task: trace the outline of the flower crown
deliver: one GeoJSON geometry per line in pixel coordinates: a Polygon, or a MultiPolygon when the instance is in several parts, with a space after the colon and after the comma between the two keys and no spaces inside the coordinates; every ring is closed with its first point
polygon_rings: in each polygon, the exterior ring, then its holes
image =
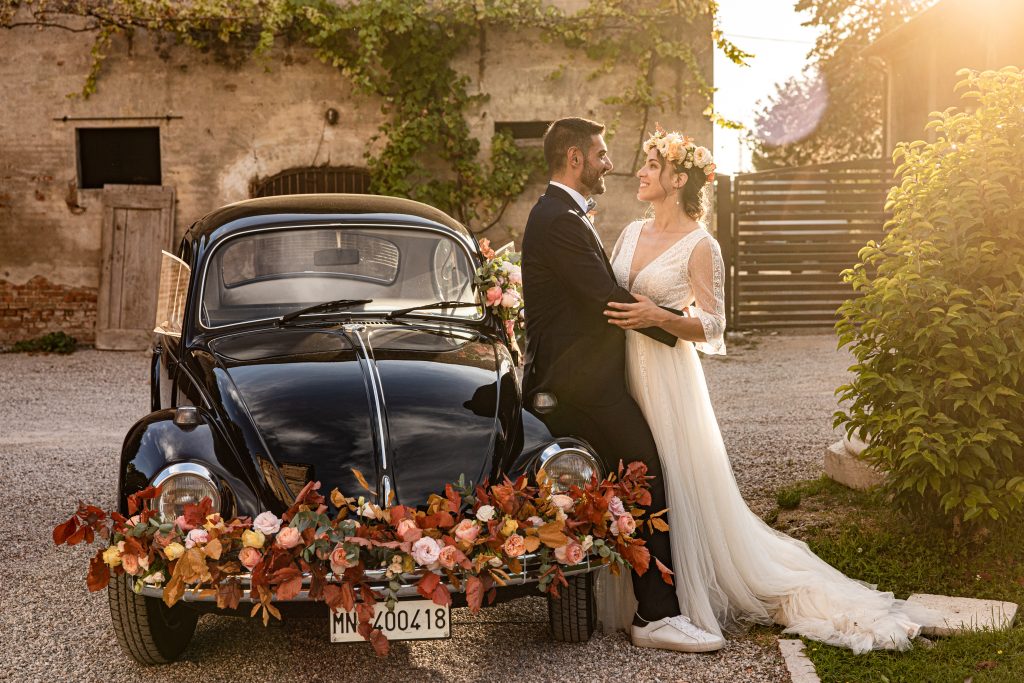
{"type": "Polygon", "coordinates": [[[652,148],[656,148],[663,158],[669,161],[678,169],[687,169],[695,167],[703,170],[708,182],[712,182],[715,176],[714,172],[716,167],[711,153],[707,148],[693,145],[693,137],[677,132],[666,132],[660,125],[656,123],[656,131],[643,143],[643,152],[648,153],[652,148]]]}

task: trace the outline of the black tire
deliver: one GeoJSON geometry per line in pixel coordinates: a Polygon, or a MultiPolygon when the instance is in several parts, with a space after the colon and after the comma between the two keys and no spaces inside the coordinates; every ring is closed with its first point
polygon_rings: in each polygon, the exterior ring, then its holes
{"type": "Polygon", "coordinates": [[[108,590],[108,600],[114,631],[122,650],[140,664],[149,666],[170,663],[178,658],[192,639],[199,616],[196,611],[180,603],[169,609],[160,599],[142,596],[131,590],[135,579],[126,575],[112,577],[108,590]]]}
{"type": "Polygon", "coordinates": [[[596,620],[595,582],[593,572],[567,578],[568,586],[559,588],[560,598],[555,598],[548,594],[549,621],[554,641],[580,643],[588,641],[595,630],[596,620]]]}

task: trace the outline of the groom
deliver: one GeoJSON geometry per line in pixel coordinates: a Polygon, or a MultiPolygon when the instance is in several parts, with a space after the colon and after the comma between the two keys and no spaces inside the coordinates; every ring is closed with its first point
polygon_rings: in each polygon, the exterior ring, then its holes
{"type": "MultiPolygon", "coordinates": [[[[586,215],[593,204],[589,197],[605,192],[604,177],[613,167],[603,135],[604,125],[581,118],[563,118],[551,124],[544,137],[544,151],[551,182],[531,212],[523,237],[522,252],[527,340],[524,381],[524,400],[555,436],[576,436],[589,442],[613,472],[619,461],[643,460],[653,478],[651,482],[652,512],[666,507],[662,470],[654,440],[641,412],[627,390],[625,376],[625,332],[608,322],[603,313],[608,301],[636,302],[626,289],[618,286],[599,237],[586,215]]],[[[633,575],[634,593],[639,603],[630,634],[635,646],[694,652],[720,649],[725,641],[696,627],[681,615],[674,588],[663,581],[653,562],[644,576],[633,575]]],[[[640,531],[652,555],[668,567],[672,566],[669,533],[640,531]]],[[[658,327],[638,331],[671,346],[677,338],[658,327]]]]}

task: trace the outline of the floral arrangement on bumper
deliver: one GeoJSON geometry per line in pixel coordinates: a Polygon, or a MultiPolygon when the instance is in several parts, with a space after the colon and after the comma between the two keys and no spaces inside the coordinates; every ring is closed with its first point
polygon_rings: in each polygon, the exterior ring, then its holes
{"type": "Polygon", "coordinates": [[[482,254],[487,261],[477,269],[475,283],[484,296],[486,305],[492,313],[504,322],[505,329],[517,353],[519,352],[516,336],[517,331],[521,331],[523,326],[523,305],[521,261],[521,254],[513,251],[510,244],[496,251],[490,247],[489,239],[481,239],[479,243],[482,254]]]}
{"type": "MultiPolygon", "coordinates": [[[[525,478],[472,488],[462,482],[445,486],[444,495],[431,495],[424,510],[395,504],[384,508],[362,498],[345,498],[336,488],[329,496],[339,512],[331,519],[318,482],[309,482],[281,518],[270,512],[228,521],[212,510],[210,498],[185,506],[183,515],[168,521],[146,503],[160,494],[153,486],[128,497],[129,517],[80,502],[77,512],[52,531],[56,545],[100,541],[105,545],[92,558],[86,581],[90,592],[106,588],[112,576],[133,575],[137,592],[146,584],[163,588],[163,601],[170,607],[183,597],[186,587],[215,592],[217,607],[235,609],[244,595],[239,574],[250,573],[252,617],[261,611],[264,624],[281,615],[272,602],[294,599],[303,589],[303,574],[309,576],[308,598],[325,601],[333,611],[357,611],[360,633],[383,656],[389,647],[382,630],[372,628],[375,606],[380,600],[393,610],[402,575],[418,576],[416,592],[442,606],[451,604],[449,586],[465,593],[468,606],[476,613],[512,575],[522,572],[527,553],[539,564],[539,589],[557,597],[559,586],[568,586],[562,568],[587,563],[610,566],[612,573],[631,568],[641,575],[649,569],[650,553],[636,533],[641,523],[658,530],[668,530],[661,511],[643,519],[643,507],[651,503],[645,464],[635,461],[602,481],[595,477],[583,487],[574,486],[564,493],[553,494],[548,481],[532,487],[525,478]],[[366,570],[385,569],[386,587],[376,590],[367,583],[366,570]]],[[[663,580],[672,584],[671,571],[655,559],[663,580]]],[[[354,472],[361,484],[370,490],[361,474],[354,472]]]]}
{"type": "Polygon", "coordinates": [[[673,163],[676,168],[689,169],[695,167],[703,170],[708,182],[713,182],[715,177],[714,173],[716,166],[713,161],[713,156],[707,148],[694,145],[693,137],[677,132],[667,132],[657,123],[656,130],[643,144],[644,153],[649,153],[652,148],[656,148],[663,158],[673,163]]]}

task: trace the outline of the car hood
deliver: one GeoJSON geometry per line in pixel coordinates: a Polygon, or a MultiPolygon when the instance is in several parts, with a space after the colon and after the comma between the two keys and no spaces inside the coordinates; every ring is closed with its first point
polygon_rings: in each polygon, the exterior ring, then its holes
{"type": "Polygon", "coordinates": [[[396,324],[369,324],[319,328],[264,329],[226,336],[210,342],[207,363],[216,380],[227,420],[237,427],[266,486],[286,506],[306,481],[321,481],[323,495],[336,487],[346,496],[367,496],[379,502],[393,495],[396,502],[417,506],[462,475],[475,483],[497,472],[506,450],[508,404],[516,400],[507,350],[471,329],[454,326],[411,326],[396,324]],[[373,491],[366,491],[354,473],[361,473],[373,491]]]}

